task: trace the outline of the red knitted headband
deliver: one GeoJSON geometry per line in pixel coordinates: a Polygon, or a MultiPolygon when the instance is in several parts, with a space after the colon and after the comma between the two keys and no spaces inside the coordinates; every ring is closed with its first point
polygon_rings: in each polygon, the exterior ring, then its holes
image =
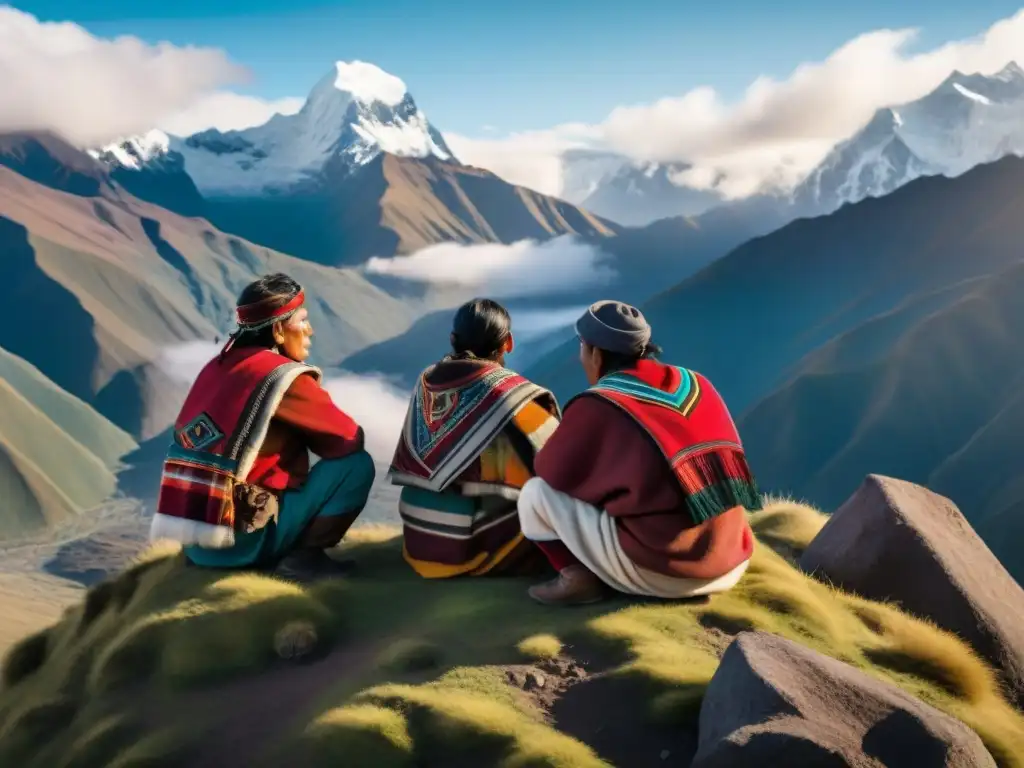
{"type": "Polygon", "coordinates": [[[271,324],[285,320],[301,308],[305,301],[304,291],[300,290],[297,295],[285,304],[274,308],[271,302],[279,297],[269,297],[258,302],[236,307],[236,317],[239,328],[247,331],[258,330],[271,324]]]}

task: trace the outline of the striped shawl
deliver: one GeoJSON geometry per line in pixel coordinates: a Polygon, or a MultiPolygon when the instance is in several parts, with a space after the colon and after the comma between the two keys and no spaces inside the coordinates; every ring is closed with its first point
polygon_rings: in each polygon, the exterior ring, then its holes
{"type": "Polygon", "coordinates": [[[235,492],[237,484],[244,483],[255,462],[275,412],[285,393],[298,376],[309,373],[319,380],[321,374],[317,368],[292,361],[269,350],[253,350],[247,354],[234,353],[225,361],[216,358],[206,365],[193,385],[175,423],[174,440],[165,457],[157,506],[150,528],[150,540],[170,539],[184,544],[216,549],[234,546],[236,530],[245,522],[235,518],[235,492]]]}
{"type": "Polygon", "coordinates": [[[404,526],[405,558],[419,574],[429,578],[502,572],[534,550],[520,533],[516,503],[521,488],[533,474],[533,458],[557,426],[561,413],[552,394],[496,363],[477,360],[447,359],[425,371],[417,383],[388,477],[392,483],[403,486],[399,506],[404,526]]]}

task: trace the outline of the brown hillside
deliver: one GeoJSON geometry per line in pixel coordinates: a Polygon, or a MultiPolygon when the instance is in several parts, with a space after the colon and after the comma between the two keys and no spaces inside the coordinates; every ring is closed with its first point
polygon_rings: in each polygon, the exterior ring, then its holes
{"type": "Polygon", "coordinates": [[[223,198],[208,201],[209,218],[222,229],[311,261],[338,266],[359,264],[374,256],[384,257],[408,254],[429,245],[445,242],[474,243],[512,243],[526,238],[544,240],[568,233],[601,239],[615,235],[619,227],[566,202],[507,183],[490,172],[430,158],[423,159],[382,154],[355,172],[328,168],[319,183],[305,191],[255,198],[223,198]]]}

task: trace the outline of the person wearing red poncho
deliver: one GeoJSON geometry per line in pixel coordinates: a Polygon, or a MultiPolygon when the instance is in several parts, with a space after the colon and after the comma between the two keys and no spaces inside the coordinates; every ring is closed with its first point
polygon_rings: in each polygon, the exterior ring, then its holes
{"type": "Polygon", "coordinates": [[[604,599],[609,588],[623,593],[663,598],[685,598],[729,590],[739,581],[748,566],[754,543],[746,512],[761,508],[761,499],[730,413],[710,382],[699,373],[658,362],[649,324],[637,309],[621,302],[603,301],[592,305],[576,323],[581,362],[591,387],[566,403],[561,423],[535,458],[536,477],[526,483],[517,502],[523,534],[540,547],[559,574],[554,580],[530,588],[529,596],[545,604],[584,604],[604,599]]]}
{"type": "Polygon", "coordinates": [[[171,539],[181,542],[189,562],[204,567],[272,569],[282,577],[303,581],[344,572],[345,566],[324,552],[338,543],[365,506],[376,470],[364,446],[363,428],[337,407],[321,384],[321,370],[306,363],[313,334],[302,288],[284,273],[263,276],[242,291],[236,310],[238,327],[221,353],[204,367],[191,388],[174,426],[174,436],[164,464],[157,507],[150,533],[151,539],[171,539]],[[310,469],[310,452],[321,459],[310,469]]]}

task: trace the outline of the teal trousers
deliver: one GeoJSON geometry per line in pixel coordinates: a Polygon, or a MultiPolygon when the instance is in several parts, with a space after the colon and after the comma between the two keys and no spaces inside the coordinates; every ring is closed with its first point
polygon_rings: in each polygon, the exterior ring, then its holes
{"type": "Polygon", "coordinates": [[[361,451],[342,458],[321,460],[312,469],[306,481],[300,488],[285,492],[281,499],[277,523],[271,521],[263,529],[250,533],[236,534],[235,543],[232,547],[223,549],[209,549],[192,546],[184,547],[185,556],[195,565],[214,568],[246,568],[273,564],[296,546],[307,528],[316,518],[359,514],[365,505],[375,476],[374,464],[368,452],[361,451]]]}

